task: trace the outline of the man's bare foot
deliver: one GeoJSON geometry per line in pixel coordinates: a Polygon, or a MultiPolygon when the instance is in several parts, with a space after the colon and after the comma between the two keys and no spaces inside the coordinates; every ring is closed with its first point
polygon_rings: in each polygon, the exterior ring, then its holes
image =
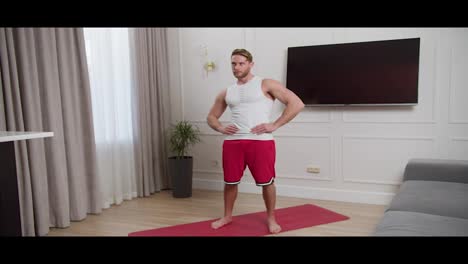
{"type": "Polygon", "coordinates": [[[273,219],[269,219],[268,221],[268,225],[270,233],[271,233],[275,234],[280,232],[281,230],[281,226],[273,219]]]}
{"type": "Polygon", "coordinates": [[[211,223],[211,227],[214,229],[217,229],[228,224],[232,222],[232,217],[223,217],[216,221],[211,223]]]}

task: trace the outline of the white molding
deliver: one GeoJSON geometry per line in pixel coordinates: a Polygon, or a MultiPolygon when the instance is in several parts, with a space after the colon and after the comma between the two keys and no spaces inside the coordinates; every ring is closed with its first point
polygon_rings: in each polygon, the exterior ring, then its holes
{"type": "MultiPolygon", "coordinates": [[[[323,177],[313,176],[307,177],[309,176],[300,176],[285,174],[277,174],[277,178],[286,179],[296,179],[313,180],[328,181],[332,181],[332,179],[328,177],[323,177]]],[[[219,170],[218,171],[214,170],[199,169],[195,169],[194,167],[193,171],[194,173],[203,174],[218,174],[223,175],[223,171],[219,170]]],[[[247,172],[244,173],[246,174],[252,177],[251,173],[247,172]]]]}
{"type": "Polygon", "coordinates": [[[468,138],[462,137],[451,137],[450,140],[453,141],[468,141],[468,138]]]}
{"type": "Polygon", "coordinates": [[[430,140],[432,141],[436,138],[432,137],[423,137],[403,136],[373,136],[355,135],[343,135],[342,138],[357,139],[375,139],[394,140],[430,140]]]}
{"type": "MultiPolygon", "coordinates": [[[[328,139],[329,155],[330,166],[329,167],[330,174],[328,175],[333,175],[333,168],[332,164],[333,158],[332,137],[327,135],[309,135],[291,134],[287,134],[282,133],[278,134],[275,134],[274,137],[277,138],[323,138],[328,139]]],[[[300,179],[311,180],[330,181],[334,181],[332,180],[334,179],[329,176],[324,177],[316,176],[301,176],[286,174],[279,174],[281,178],[300,179]]]]}
{"type": "Polygon", "coordinates": [[[244,45],[245,49],[249,49],[247,47],[247,29],[245,28],[243,28],[243,47],[244,45]]]}
{"type": "MultiPolygon", "coordinates": [[[[329,139],[329,143],[330,155],[329,160],[332,161],[333,156],[331,142],[331,137],[327,135],[304,135],[284,134],[273,135],[276,138],[313,138],[324,138],[329,139]]],[[[333,181],[332,177],[326,176],[328,177],[312,176],[301,176],[289,174],[278,173],[278,169],[276,171],[279,178],[298,179],[310,180],[329,181],[333,181]]],[[[193,171],[197,173],[218,174],[223,174],[223,171],[219,171],[202,169],[194,169],[193,171]]],[[[200,135],[205,136],[220,136],[224,137],[225,135],[221,134],[211,133],[200,133],[200,135]]],[[[333,169],[331,165],[329,168],[330,175],[333,169]]],[[[247,172],[248,175],[252,175],[251,174],[247,172]]]]}
{"type": "Polygon", "coordinates": [[[331,136],[327,135],[316,134],[316,135],[298,134],[297,134],[279,133],[278,134],[274,134],[275,137],[285,137],[302,138],[331,138],[331,136]]]}
{"type": "MultiPolygon", "coordinates": [[[[201,120],[197,119],[199,120],[186,120],[189,122],[197,124],[204,123],[202,124],[207,124],[207,120],[201,120]]],[[[225,120],[218,120],[222,123],[228,123],[231,121],[225,120]]]]}
{"type": "MultiPolygon", "coordinates": [[[[431,83],[433,85],[432,88],[432,118],[431,123],[437,123],[437,118],[436,118],[438,107],[437,101],[438,95],[437,84],[437,80],[439,77],[437,76],[438,70],[437,65],[436,67],[438,53],[437,49],[440,49],[440,46],[439,41],[437,47],[434,47],[433,56],[434,60],[433,61],[433,65],[434,63],[432,70],[433,70],[433,74],[432,75],[433,79],[431,83]]],[[[418,79],[418,86],[420,82],[418,79]]]]}
{"type": "Polygon", "coordinates": [[[250,50],[252,54],[256,54],[254,46],[253,46],[255,42],[255,30],[250,28],[244,28],[244,45],[245,49],[250,50]]]}
{"type": "MultiPolygon", "coordinates": [[[[278,175],[277,173],[277,178],[286,179],[297,179],[312,180],[331,181],[332,181],[332,179],[328,177],[321,177],[315,176],[310,177],[304,176],[298,176],[294,175],[282,174],[278,175]]],[[[192,172],[199,174],[212,174],[223,175],[223,171],[221,170],[216,170],[198,169],[194,168],[192,172]]],[[[247,170],[244,174],[244,176],[246,175],[253,176],[247,170]]]]}
{"type": "Polygon", "coordinates": [[[310,119],[310,120],[305,119],[301,120],[301,118],[297,118],[289,122],[290,123],[332,123],[331,116],[331,112],[328,112],[327,117],[328,115],[328,120],[314,120],[310,119]]]}
{"type": "Polygon", "coordinates": [[[251,49],[253,53],[254,54],[258,53],[256,52],[257,48],[257,29],[255,28],[251,30],[252,32],[252,38],[251,49]]]}
{"type": "Polygon", "coordinates": [[[353,178],[345,177],[344,168],[343,164],[344,164],[343,154],[344,152],[344,141],[347,139],[356,139],[373,140],[377,139],[384,140],[413,140],[430,141],[434,142],[436,138],[432,137],[420,137],[398,136],[371,136],[343,135],[341,141],[341,175],[343,182],[358,183],[374,184],[393,185],[399,185],[402,183],[399,181],[387,181],[362,179],[358,178],[353,178]]]}
{"type": "MultiPolygon", "coordinates": [[[[310,109],[312,108],[317,109],[322,109],[320,110],[326,109],[327,117],[327,119],[326,120],[322,120],[306,118],[302,118],[302,116],[307,112],[304,112],[296,118],[291,121],[290,123],[332,123],[332,111],[336,110],[335,109],[335,107],[331,108],[327,108],[310,106],[305,106],[310,109]]],[[[312,112],[313,112],[313,110],[309,111],[312,112]]]]}
{"type": "MultiPolygon", "coordinates": [[[[328,115],[328,120],[300,120],[300,118],[297,118],[289,122],[288,124],[299,123],[330,123],[332,122],[331,117],[331,112],[329,112],[328,115]]],[[[186,120],[193,123],[205,123],[208,121],[201,119],[194,119],[192,120],[186,120]]],[[[227,120],[220,120],[220,122],[230,123],[229,122],[231,121],[227,120]]]]}
{"type": "Polygon", "coordinates": [[[435,116],[434,104],[435,99],[433,97],[432,115],[432,119],[428,120],[416,120],[396,121],[392,121],[388,120],[384,121],[370,120],[352,120],[345,118],[345,113],[343,110],[342,117],[342,121],[345,123],[360,123],[364,124],[368,123],[375,124],[422,124],[434,124],[436,123],[435,116]]]}
{"type": "Polygon", "coordinates": [[[333,181],[333,179],[329,177],[311,176],[300,176],[285,174],[278,174],[280,175],[276,177],[278,178],[285,179],[296,179],[311,180],[328,181],[333,181]]]}
{"type": "Polygon", "coordinates": [[[226,135],[219,133],[213,132],[209,133],[201,132],[200,135],[203,136],[216,136],[223,137],[226,135]]]}
{"type": "Polygon", "coordinates": [[[350,121],[346,121],[343,116],[343,122],[348,123],[356,123],[367,124],[365,123],[372,124],[435,124],[436,122],[436,120],[419,120],[399,121],[377,121],[363,120],[359,121],[359,120],[350,121]]]}
{"type": "MultiPolygon", "coordinates": [[[[290,197],[310,199],[339,201],[346,202],[369,204],[385,205],[389,205],[395,194],[393,193],[366,191],[358,191],[327,188],[304,187],[279,184],[276,181],[277,199],[281,199],[281,196],[286,197],[290,197]]],[[[219,180],[210,180],[194,178],[193,183],[193,189],[213,190],[222,192],[224,187],[224,182],[219,180]]],[[[262,188],[257,186],[251,182],[241,182],[239,185],[239,193],[250,193],[261,194],[262,188]]]]}
{"type": "MultiPolygon", "coordinates": [[[[296,138],[331,138],[331,136],[318,134],[316,135],[297,134],[277,133],[279,134],[273,134],[274,138],[279,137],[279,138],[283,137],[285,138],[289,137],[296,138]]],[[[212,132],[214,133],[201,132],[200,135],[211,136],[225,136],[224,134],[218,133],[212,132]]]]}
{"type": "Polygon", "coordinates": [[[449,89],[448,90],[449,96],[448,115],[448,123],[451,124],[468,124],[468,120],[461,120],[453,119],[452,117],[452,113],[453,97],[452,83],[453,77],[453,73],[452,69],[453,59],[454,54],[453,47],[451,47],[450,49],[449,64],[448,62],[449,72],[449,77],[450,75],[448,82],[449,89]]]}
{"type": "Polygon", "coordinates": [[[456,149],[457,144],[467,144],[465,143],[458,143],[461,142],[468,142],[468,137],[450,137],[449,140],[448,149],[449,147],[448,153],[448,157],[452,159],[461,160],[468,160],[468,158],[467,158],[463,156],[453,155],[453,150],[455,146],[456,149]]]}
{"type": "Polygon", "coordinates": [[[388,181],[370,180],[356,178],[352,179],[345,179],[343,176],[343,180],[344,182],[357,183],[373,184],[388,185],[393,185],[397,186],[401,184],[401,181],[388,181]]]}
{"type": "Polygon", "coordinates": [[[194,168],[193,171],[194,173],[203,174],[221,174],[222,176],[223,172],[222,170],[214,170],[200,169],[194,168]]]}
{"type": "Polygon", "coordinates": [[[451,124],[468,124],[468,120],[458,120],[450,119],[448,123],[451,124]]]}

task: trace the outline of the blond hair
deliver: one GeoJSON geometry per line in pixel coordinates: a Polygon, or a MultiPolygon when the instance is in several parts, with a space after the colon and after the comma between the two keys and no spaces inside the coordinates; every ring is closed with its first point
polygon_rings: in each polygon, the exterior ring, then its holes
{"type": "Polygon", "coordinates": [[[253,58],[250,52],[245,49],[237,49],[233,50],[233,51],[231,55],[231,57],[235,55],[240,55],[244,57],[250,62],[252,62],[253,58]]]}

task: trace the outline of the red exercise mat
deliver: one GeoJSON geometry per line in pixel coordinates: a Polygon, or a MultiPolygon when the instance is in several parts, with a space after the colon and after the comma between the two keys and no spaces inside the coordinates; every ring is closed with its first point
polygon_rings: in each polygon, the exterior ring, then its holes
{"type": "MultiPolygon", "coordinates": [[[[130,233],[129,236],[196,236],[263,236],[271,234],[268,229],[266,222],[266,211],[252,213],[241,215],[233,216],[233,221],[229,224],[215,230],[211,228],[211,223],[217,219],[178,225],[154,229],[144,230],[130,233]]],[[[312,204],[303,205],[277,209],[275,211],[277,221],[282,227],[282,232],[320,225],[349,219],[349,217],[345,216],[312,204]]]]}

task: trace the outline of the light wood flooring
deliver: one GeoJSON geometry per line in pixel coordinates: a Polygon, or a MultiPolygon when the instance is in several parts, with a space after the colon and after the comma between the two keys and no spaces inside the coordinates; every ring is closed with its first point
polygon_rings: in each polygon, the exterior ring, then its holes
{"type": "MultiPolygon", "coordinates": [[[[213,219],[220,217],[223,212],[223,193],[219,191],[194,190],[191,198],[172,198],[172,191],[163,191],[144,198],[136,198],[103,210],[99,215],[90,215],[82,221],[72,222],[70,227],[64,228],[51,228],[47,236],[126,236],[131,232],[213,219]]],[[[280,208],[311,203],[316,205],[350,217],[348,220],[327,224],[279,233],[271,236],[371,236],[377,224],[383,216],[386,206],[343,202],[277,196],[276,209],[280,208]]],[[[246,214],[265,210],[265,208],[261,194],[239,193],[235,204],[234,215],[246,214]]]]}

